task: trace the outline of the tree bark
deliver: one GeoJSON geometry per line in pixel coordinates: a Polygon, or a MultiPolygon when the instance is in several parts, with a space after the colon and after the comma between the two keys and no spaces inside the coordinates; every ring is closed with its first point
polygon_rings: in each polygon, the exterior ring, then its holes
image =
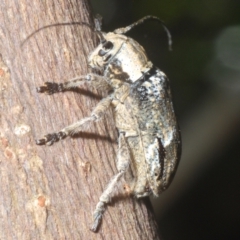
{"type": "Polygon", "coordinates": [[[112,176],[117,173],[115,162],[117,147],[117,134],[110,110],[102,121],[90,128],[90,133],[82,134],[75,138],[68,138],[51,146],[39,146],[35,145],[35,139],[40,138],[47,133],[55,132],[89,114],[101,97],[95,90],[90,95],[86,86],[77,92],[68,92],[51,95],[38,94],[35,89],[46,81],[63,82],[76,76],[85,74],[89,71],[87,67],[87,56],[97,43],[96,35],[86,25],[56,26],[38,31],[42,27],[47,25],[65,22],[84,22],[92,25],[92,18],[88,0],[53,0],[49,1],[33,0],[0,0],[0,51],[1,55],[0,70],[0,99],[1,116],[0,135],[0,204],[1,210],[0,239],[95,239],[159,239],[157,228],[148,200],[138,200],[131,198],[116,199],[104,214],[102,223],[97,233],[92,233],[89,229],[93,221],[92,214],[100,196],[112,176]],[[22,45],[24,40],[35,31],[37,31],[22,45]]]}

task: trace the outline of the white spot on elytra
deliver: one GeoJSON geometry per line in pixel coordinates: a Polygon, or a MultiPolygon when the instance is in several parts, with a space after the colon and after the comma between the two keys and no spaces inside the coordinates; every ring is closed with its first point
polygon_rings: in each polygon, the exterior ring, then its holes
{"type": "Polygon", "coordinates": [[[14,134],[18,136],[21,136],[27,134],[29,132],[30,132],[31,129],[29,125],[24,124],[20,124],[16,126],[14,130],[14,134]]]}

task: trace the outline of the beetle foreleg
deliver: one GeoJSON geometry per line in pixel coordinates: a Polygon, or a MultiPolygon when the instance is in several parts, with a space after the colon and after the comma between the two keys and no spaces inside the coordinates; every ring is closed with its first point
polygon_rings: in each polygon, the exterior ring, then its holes
{"type": "Polygon", "coordinates": [[[44,86],[37,87],[37,92],[41,93],[45,93],[50,95],[56,93],[61,92],[79,87],[85,83],[87,83],[93,86],[94,87],[98,87],[100,86],[104,88],[109,88],[109,85],[108,85],[105,77],[95,74],[90,74],[92,73],[85,75],[76,77],[68,81],[63,83],[47,82],[44,83],[44,86]]]}

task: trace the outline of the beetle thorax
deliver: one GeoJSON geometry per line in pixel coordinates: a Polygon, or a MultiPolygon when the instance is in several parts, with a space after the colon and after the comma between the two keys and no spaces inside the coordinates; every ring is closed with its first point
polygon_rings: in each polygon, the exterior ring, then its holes
{"type": "Polygon", "coordinates": [[[90,55],[88,60],[91,67],[96,69],[103,70],[105,74],[108,74],[109,69],[111,65],[116,64],[121,71],[129,76],[129,81],[134,82],[137,80],[146,72],[152,67],[152,63],[148,59],[146,53],[142,47],[142,46],[132,39],[121,34],[109,33],[106,34],[102,33],[106,41],[100,43],[94,51],[90,55]]]}

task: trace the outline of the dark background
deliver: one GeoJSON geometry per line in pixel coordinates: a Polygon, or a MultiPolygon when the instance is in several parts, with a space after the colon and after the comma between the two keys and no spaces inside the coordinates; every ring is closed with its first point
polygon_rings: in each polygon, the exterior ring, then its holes
{"type": "Polygon", "coordinates": [[[236,239],[240,239],[240,173],[240,130],[240,0],[167,0],[91,0],[94,12],[102,15],[104,19],[104,31],[108,32],[116,28],[126,26],[146,15],[155,15],[163,19],[173,35],[173,51],[168,51],[166,34],[160,24],[152,21],[138,27],[127,34],[139,42],[146,50],[151,61],[168,75],[170,79],[174,97],[175,107],[182,131],[183,147],[182,157],[177,174],[170,188],[153,202],[163,239],[168,240],[236,239]]]}

